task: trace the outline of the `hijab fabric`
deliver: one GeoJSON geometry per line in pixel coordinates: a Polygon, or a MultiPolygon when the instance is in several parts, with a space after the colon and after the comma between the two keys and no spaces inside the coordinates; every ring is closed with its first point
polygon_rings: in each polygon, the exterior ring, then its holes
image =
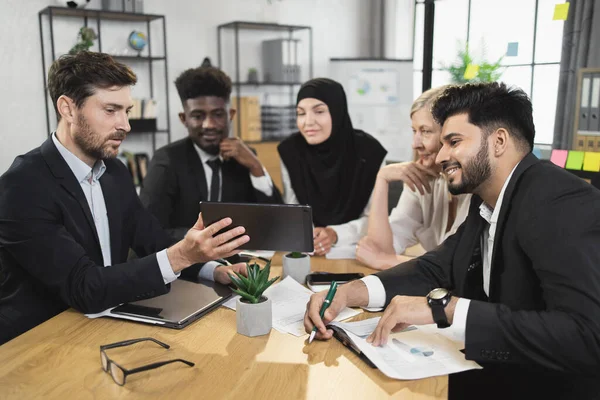
{"type": "Polygon", "coordinates": [[[315,145],[309,145],[299,131],[280,143],[278,149],[282,160],[289,172],[293,190],[301,204],[307,204],[312,207],[315,226],[335,225],[348,222],[357,218],[361,215],[369,200],[379,168],[387,152],[376,139],[362,131],[354,129],[348,112],[346,96],[343,87],[338,83],[328,78],[317,78],[304,83],[298,92],[297,105],[303,98],[316,98],[328,106],[332,121],[332,131],[330,137],[322,143],[315,145]]]}

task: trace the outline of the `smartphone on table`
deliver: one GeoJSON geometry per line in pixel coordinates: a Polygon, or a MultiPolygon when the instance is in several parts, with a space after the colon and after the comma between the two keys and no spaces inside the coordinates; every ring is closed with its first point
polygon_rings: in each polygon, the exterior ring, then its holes
{"type": "Polygon", "coordinates": [[[307,285],[312,291],[317,292],[330,289],[331,282],[335,281],[339,284],[343,284],[364,277],[364,273],[339,273],[319,272],[315,272],[308,275],[306,280],[307,285]]]}

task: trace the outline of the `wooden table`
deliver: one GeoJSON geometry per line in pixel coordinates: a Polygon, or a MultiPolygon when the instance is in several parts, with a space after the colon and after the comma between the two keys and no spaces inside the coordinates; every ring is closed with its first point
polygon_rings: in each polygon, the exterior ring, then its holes
{"type": "MultiPolygon", "coordinates": [[[[387,398],[418,399],[447,399],[447,376],[411,381],[400,381],[387,378],[379,371],[371,368],[337,341],[307,343],[307,336],[300,338],[272,330],[270,334],[261,337],[249,338],[236,333],[235,312],[221,307],[182,330],[174,330],[108,318],[88,319],[74,310],[68,310],[0,347],[0,399],[96,399],[114,398],[209,399],[233,398],[246,399],[371,399],[387,398]],[[125,368],[132,368],[148,363],[173,358],[182,358],[195,362],[196,366],[192,368],[176,363],[154,370],[129,376],[125,386],[121,387],[115,384],[110,376],[101,369],[99,345],[140,337],[152,337],[171,345],[171,349],[166,350],[150,342],[144,342],[131,346],[109,350],[109,356],[125,368]]],[[[353,260],[327,260],[321,257],[311,259],[313,271],[350,272],[373,273],[353,260]]],[[[272,274],[281,274],[281,256],[274,258],[272,274]]],[[[374,314],[362,314],[354,318],[361,319],[374,314]]]]}

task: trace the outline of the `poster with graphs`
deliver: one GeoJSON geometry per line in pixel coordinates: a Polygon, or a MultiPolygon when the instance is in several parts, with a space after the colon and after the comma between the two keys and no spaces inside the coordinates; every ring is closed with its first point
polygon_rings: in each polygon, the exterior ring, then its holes
{"type": "Polygon", "coordinates": [[[410,118],[410,110],[413,99],[413,60],[379,60],[357,59],[331,59],[329,76],[342,84],[346,92],[351,119],[355,128],[363,130],[378,139],[388,152],[386,160],[395,162],[412,160],[412,132],[410,118]]]}

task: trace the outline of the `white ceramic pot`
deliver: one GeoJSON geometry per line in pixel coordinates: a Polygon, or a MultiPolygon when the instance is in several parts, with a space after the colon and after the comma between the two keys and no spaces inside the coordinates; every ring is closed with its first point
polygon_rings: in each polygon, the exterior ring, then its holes
{"type": "Polygon", "coordinates": [[[298,282],[304,284],[306,280],[307,275],[311,273],[310,262],[310,256],[306,254],[302,254],[302,257],[298,258],[292,258],[291,255],[293,253],[289,253],[283,256],[283,279],[285,279],[288,275],[298,282]]]}
{"type": "Polygon", "coordinates": [[[247,303],[238,298],[236,305],[236,314],[237,332],[243,335],[251,337],[269,334],[272,327],[272,304],[271,300],[263,296],[264,301],[257,303],[247,303]]]}

